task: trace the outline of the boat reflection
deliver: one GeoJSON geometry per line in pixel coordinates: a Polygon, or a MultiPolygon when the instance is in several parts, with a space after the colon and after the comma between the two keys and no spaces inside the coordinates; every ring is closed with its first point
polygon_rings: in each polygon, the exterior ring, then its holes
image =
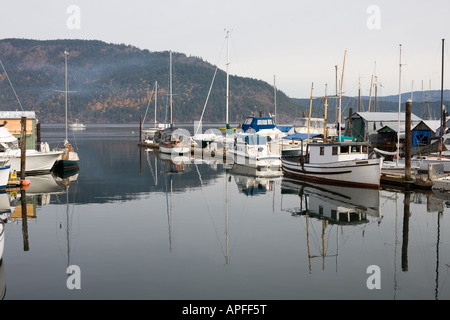
{"type": "Polygon", "coordinates": [[[4,264],[3,259],[0,259],[0,300],[3,300],[6,294],[6,282],[4,272],[4,264]]]}
{"type": "Polygon", "coordinates": [[[299,196],[299,207],[284,209],[284,211],[289,212],[295,217],[304,217],[306,226],[306,241],[308,258],[309,272],[312,272],[313,258],[322,258],[322,269],[325,270],[325,258],[335,257],[336,261],[336,272],[339,252],[339,237],[342,237],[344,232],[343,228],[368,224],[372,222],[381,223],[380,204],[380,195],[378,189],[356,188],[347,187],[327,186],[317,184],[305,183],[283,177],[281,189],[282,194],[293,194],[299,196]],[[310,232],[311,227],[314,231],[316,222],[321,224],[321,240],[315,239],[311,242],[311,237],[317,236],[316,231],[310,232]],[[334,248],[331,248],[332,244],[327,241],[331,236],[334,229],[336,233],[336,243],[334,248]],[[314,254],[310,244],[318,244],[322,248],[317,248],[314,254]],[[329,228],[330,225],[340,227],[338,228],[329,228]]]}
{"type": "Polygon", "coordinates": [[[191,160],[190,156],[186,155],[175,155],[162,153],[158,153],[159,158],[162,160],[165,167],[165,172],[168,174],[180,174],[191,170],[190,164],[191,160]]]}
{"type": "Polygon", "coordinates": [[[337,186],[328,186],[317,184],[300,182],[289,178],[283,177],[282,184],[282,193],[298,194],[301,199],[301,207],[290,209],[288,210],[294,215],[303,215],[307,214],[320,219],[325,219],[330,223],[342,225],[345,224],[359,224],[369,222],[368,217],[372,217],[376,219],[381,219],[380,208],[380,195],[378,189],[357,188],[337,186]]]}
{"type": "Polygon", "coordinates": [[[253,174],[254,170],[247,166],[234,165],[228,172],[233,176],[236,183],[240,192],[248,196],[255,196],[265,194],[269,191],[275,191],[275,185],[281,181],[282,177],[282,173],[281,169],[272,171],[266,176],[258,176],[253,174]]]}

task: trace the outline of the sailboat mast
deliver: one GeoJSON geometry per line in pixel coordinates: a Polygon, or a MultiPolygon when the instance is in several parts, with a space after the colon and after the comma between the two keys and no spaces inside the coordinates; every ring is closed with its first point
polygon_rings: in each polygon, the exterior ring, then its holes
{"type": "Polygon", "coordinates": [[[226,127],[229,123],[229,63],[230,65],[229,58],[229,43],[230,31],[227,31],[227,58],[226,71],[227,75],[226,92],[226,127]]]}
{"type": "Polygon", "coordinates": [[[276,98],[277,94],[276,90],[277,92],[276,85],[276,75],[274,75],[274,110],[275,114],[274,119],[274,123],[277,124],[277,103],[276,98]]]}
{"type": "Polygon", "coordinates": [[[67,61],[69,53],[66,51],[64,51],[65,59],[65,136],[66,142],[68,139],[68,118],[67,114],[68,104],[68,82],[67,61]]]}
{"type": "Polygon", "coordinates": [[[344,75],[345,63],[346,53],[346,49],[344,55],[342,74],[341,77],[340,90],[339,103],[338,122],[338,133],[339,143],[341,140],[341,114],[342,98],[343,80],[344,75]]]}
{"type": "Polygon", "coordinates": [[[444,43],[445,39],[442,39],[442,63],[441,82],[441,111],[442,117],[441,115],[442,121],[442,137],[445,133],[446,128],[446,114],[445,109],[443,103],[443,97],[444,77],[444,43]]]}
{"type": "Polygon", "coordinates": [[[169,72],[170,74],[170,96],[169,100],[170,112],[170,125],[173,126],[173,115],[172,94],[172,51],[170,51],[170,68],[169,72]]]}
{"type": "Polygon", "coordinates": [[[398,166],[399,157],[400,139],[400,122],[401,102],[401,65],[402,67],[401,60],[401,50],[402,46],[400,43],[399,48],[400,46],[399,65],[399,89],[398,108],[398,123],[397,142],[397,156],[396,161],[398,166]]]}
{"type": "Polygon", "coordinates": [[[155,83],[155,103],[154,118],[155,128],[157,123],[156,117],[157,119],[157,95],[158,85],[156,80],[155,83]]]}

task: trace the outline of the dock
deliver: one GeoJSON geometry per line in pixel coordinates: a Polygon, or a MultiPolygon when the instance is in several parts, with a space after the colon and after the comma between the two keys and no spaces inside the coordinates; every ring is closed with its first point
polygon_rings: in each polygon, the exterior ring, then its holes
{"type": "Polygon", "coordinates": [[[411,180],[407,180],[405,173],[398,170],[382,170],[380,179],[381,183],[393,185],[409,187],[421,189],[431,189],[433,185],[433,181],[428,177],[428,174],[424,174],[412,175],[411,180]]]}

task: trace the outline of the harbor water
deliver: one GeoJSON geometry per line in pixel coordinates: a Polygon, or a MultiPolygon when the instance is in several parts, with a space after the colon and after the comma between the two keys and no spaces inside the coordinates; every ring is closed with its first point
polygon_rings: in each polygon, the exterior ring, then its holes
{"type": "MultiPolygon", "coordinates": [[[[2,262],[0,269],[0,291],[4,300],[112,299],[165,300],[331,300],[337,299],[390,300],[445,300],[450,298],[450,225],[450,195],[430,190],[407,192],[387,186],[374,190],[355,189],[306,184],[281,177],[258,178],[247,173],[245,169],[224,163],[218,159],[189,159],[176,163],[154,151],[138,148],[139,125],[88,125],[86,130],[69,132],[69,140],[80,156],[79,172],[61,181],[57,176],[34,177],[26,191],[7,191],[11,211],[4,225],[2,262]],[[27,209],[26,217],[21,213],[25,204],[27,209]]],[[[54,146],[64,138],[64,126],[42,125],[42,140],[54,146]]]]}

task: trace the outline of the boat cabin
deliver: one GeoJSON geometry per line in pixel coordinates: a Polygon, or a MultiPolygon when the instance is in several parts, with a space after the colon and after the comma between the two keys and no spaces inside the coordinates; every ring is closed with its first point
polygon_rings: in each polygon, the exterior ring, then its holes
{"type": "Polygon", "coordinates": [[[273,129],[276,127],[272,118],[270,117],[247,117],[242,126],[242,130],[245,132],[248,132],[250,128],[252,130],[249,132],[257,132],[263,129],[273,129]]]}
{"type": "Polygon", "coordinates": [[[368,143],[343,142],[341,143],[312,143],[308,144],[309,152],[309,163],[325,163],[345,161],[359,159],[363,160],[368,158],[368,143]]]}

